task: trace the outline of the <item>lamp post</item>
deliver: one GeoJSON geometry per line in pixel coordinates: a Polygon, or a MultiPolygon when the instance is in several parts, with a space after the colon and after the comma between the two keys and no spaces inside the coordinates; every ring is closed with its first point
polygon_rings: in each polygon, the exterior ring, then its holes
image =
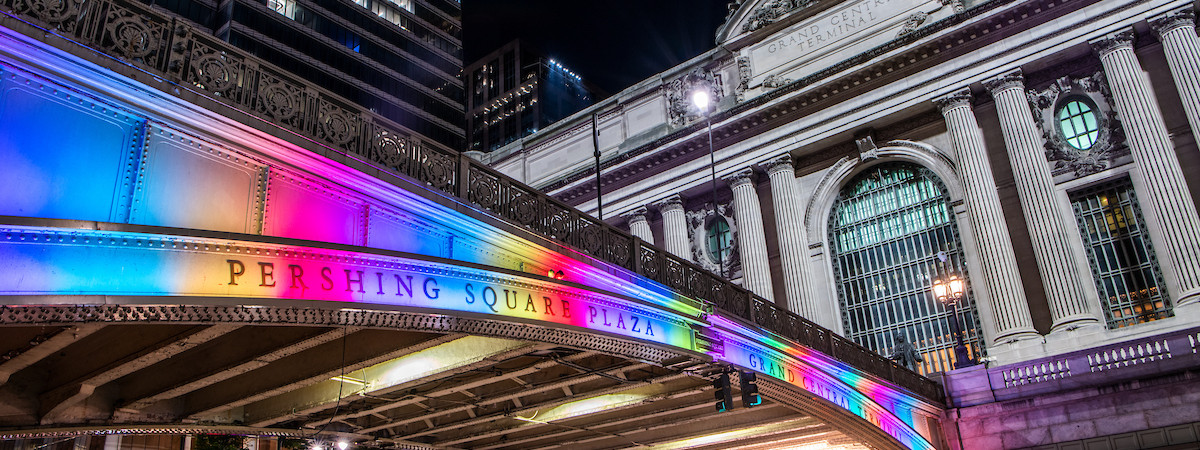
{"type": "Polygon", "coordinates": [[[949,307],[951,329],[956,341],[954,349],[956,360],[954,368],[959,369],[977,364],[969,355],[960,331],[957,309],[958,303],[965,295],[965,281],[952,274],[944,281],[940,279],[935,279],[932,286],[933,293],[938,300],[949,307]]]}
{"type": "MultiPolygon", "coordinates": [[[[719,219],[717,196],[717,181],[715,165],[715,157],[711,129],[711,115],[708,109],[710,98],[709,90],[708,86],[701,85],[696,88],[691,97],[693,103],[704,116],[706,120],[706,128],[710,158],[712,202],[713,226],[716,227],[719,219]]],[[[720,276],[726,277],[724,269],[724,243],[722,238],[718,233],[717,240],[717,259],[718,269],[720,276]]]]}

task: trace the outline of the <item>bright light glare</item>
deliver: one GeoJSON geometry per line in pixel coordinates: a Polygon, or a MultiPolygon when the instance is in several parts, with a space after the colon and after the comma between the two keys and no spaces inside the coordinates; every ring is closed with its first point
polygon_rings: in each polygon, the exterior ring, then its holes
{"type": "Polygon", "coordinates": [[[706,111],[708,107],[710,100],[709,94],[704,90],[698,90],[693,93],[692,98],[693,103],[701,110],[706,111]]]}
{"type": "Polygon", "coordinates": [[[339,441],[337,444],[338,449],[341,450],[346,450],[349,446],[348,442],[344,441],[339,441]]]}

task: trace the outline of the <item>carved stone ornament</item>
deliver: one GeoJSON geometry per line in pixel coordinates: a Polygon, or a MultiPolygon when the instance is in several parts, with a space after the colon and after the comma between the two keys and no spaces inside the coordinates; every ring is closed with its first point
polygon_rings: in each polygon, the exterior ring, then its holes
{"type": "Polygon", "coordinates": [[[897,38],[902,37],[915,31],[928,19],[929,14],[924,12],[918,11],[908,17],[897,34],[897,38]]]}
{"type": "Polygon", "coordinates": [[[763,80],[761,84],[763,88],[768,89],[776,89],[786,85],[792,82],[793,80],[789,78],[784,78],[777,75],[769,75],[763,80]]]}
{"type": "Polygon", "coordinates": [[[682,126],[702,116],[704,112],[699,110],[693,103],[691,96],[697,90],[703,89],[709,91],[711,102],[710,108],[714,108],[716,103],[722,98],[722,93],[717,84],[716,77],[712,71],[701,68],[697,68],[681,77],[672,81],[667,86],[667,97],[669,108],[670,122],[672,126],[682,126]]]}
{"type": "Polygon", "coordinates": [[[958,107],[970,107],[973,99],[973,95],[969,89],[964,89],[943,97],[935,99],[934,102],[943,115],[949,110],[958,107]]]}
{"type": "Polygon", "coordinates": [[[742,28],[742,32],[751,32],[762,28],[777,21],[793,11],[813,4],[815,0],[771,0],[749,14],[742,28]]]}
{"type": "Polygon", "coordinates": [[[1191,8],[1186,8],[1169,13],[1163,16],[1150,21],[1151,28],[1160,36],[1165,35],[1179,28],[1192,28],[1194,34],[1195,24],[1195,13],[1191,8]]]}
{"type": "Polygon", "coordinates": [[[730,228],[730,240],[729,255],[722,261],[723,267],[719,267],[710,255],[717,249],[709,249],[708,231],[707,226],[712,215],[712,202],[706,202],[700,210],[688,210],[686,214],[687,226],[693,261],[698,265],[711,272],[724,274],[732,278],[736,278],[741,269],[740,254],[737,237],[739,232],[729,204],[719,204],[717,209],[718,215],[724,219],[730,228]]]}
{"type": "Polygon", "coordinates": [[[961,0],[942,0],[942,4],[945,6],[950,6],[954,14],[963,13],[966,9],[964,2],[961,0]]]}
{"type": "Polygon", "coordinates": [[[1054,175],[1073,172],[1077,177],[1103,171],[1110,167],[1112,158],[1128,152],[1122,127],[1112,106],[1112,97],[1102,71],[1083,78],[1062,77],[1042,91],[1032,90],[1027,91],[1033,116],[1043,135],[1047,160],[1051,162],[1054,175]],[[1078,149],[1068,144],[1061,131],[1057,112],[1071,100],[1082,101],[1095,111],[1098,123],[1099,133],[1093,146],[1086,150],[1078,149]]]}
{"type": "Polygon", "coordinates": [[[1091,44],[1098,55],[1102,59],[1110,53],[1117,50],[1126,49],[1133,49],[1134,33],[1132,30],[1126,30],[1098,39],[1091,41],[1091,44]]]}
{"type": "Polygon", "coordinates": [[[750,81],[753,76],[749,57],[738,57],[736,60],[738,68],[739,80],[737,87],[735,88],[736,102],[740,103],[745,100],[745,91],[748,90],[750,81]]]}
{"type": "Polygon", "coordinates": [[[860,160],[864,162],[871,160],[878,159],[878,148],[874,140],[874,134],[873,130],[866,130],[865,132],[858,134],[855,138],[855,143],[860,155],[860,160]]]}

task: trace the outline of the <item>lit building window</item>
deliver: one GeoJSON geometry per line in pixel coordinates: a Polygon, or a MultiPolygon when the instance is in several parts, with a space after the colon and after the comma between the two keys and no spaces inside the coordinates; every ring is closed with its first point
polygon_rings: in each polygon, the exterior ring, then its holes
{"type": "Polygon", "coordinates": [[[852,179],[840,192],[830,217],[830,241],[844,327],[847,337],[878,353],[890,354],[897,334],[903,334],[914,346],[923,359],[918,368],[924,374],[952,369],[955,340],[949,320],[961,320],[965,325],[964,340],[976,356],[982,349],[973,296],[968,292],[958,310],[959,318],[953,318],[945,305],[935,299],[931,291],[932,278],[947,278],[948,270],[966,279],[957,227],[953,221],[945,188],[937,177],[926,169],[907,163],[889,163],[875,166],[852,179]],[[946,257],[950,267],[940,265],[939,254],[946,257]]]}
{"type": "Polygon", "coordinates": [[[1150,321],[1171,316],[1172,311],[1156,261],[1155,254],[1146,234],[1141,212],[1132,186],[1126,177],[1118,181],[1087,189],[1072,195],[1072,201],[1098,290],[1104,304],[1108,328],[1116,328],[1150,321]]]}
{"type": "Polygon", "coordinates": [[[714,220],[710,220],[706,232],[706,244],[708,257],[713,263],[720,264],[730,256],[732,252],[732,239],[728,222],[723,218],[718,216],[714,220]]]}
{"type": "Polygon", "coordinates": [[[295,0],[267,0],[267,6],[274,11],[291,19],[296,21],[297,7],[295,0]]]}
{"type": "Polygon", "coordinates": [[[1096,143],[1099,133],[1098,120],[1094,109],[1082,101],[1078,100],[1070,100],[1060,109],[1058,114],[1060,131],[1064,139],[1073,147],[1080,150],[1090,149],[1096,143]]]}
{"type": "Polygon", "coordinates": [[[403,9],[411,13],[413,12],[411,0],[354,0],[355,3],[371,11],[379,16],[403,29],[408,30],[409,26],[408,17],[401,13],[399,9],[403,9]]]}

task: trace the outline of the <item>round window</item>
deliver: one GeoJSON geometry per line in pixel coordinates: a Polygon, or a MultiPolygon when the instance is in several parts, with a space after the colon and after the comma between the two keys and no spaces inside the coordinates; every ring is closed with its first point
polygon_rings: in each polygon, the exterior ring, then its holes
{"type": "Polygon", "coordinates": [[[706,241],[707,245],[708,255],[711,261],[715,263],[719,263],[726,259],[732,252],[732,243],[730,229],[728,224],[723,217],[718,217],[714,220],[710,221],[707,230],[707,237],[706,241]]]}
{"type": "Polygon", "coordinates": [[[1078,100],[1071,100],[1061,107],[1058,114],[1060,132],[1067,143],[1074,148],[1081,150],[1090,149],[1097,141],[1099,134],[1098,119],[1095,110],[1086,103],[1078,100]]]}

